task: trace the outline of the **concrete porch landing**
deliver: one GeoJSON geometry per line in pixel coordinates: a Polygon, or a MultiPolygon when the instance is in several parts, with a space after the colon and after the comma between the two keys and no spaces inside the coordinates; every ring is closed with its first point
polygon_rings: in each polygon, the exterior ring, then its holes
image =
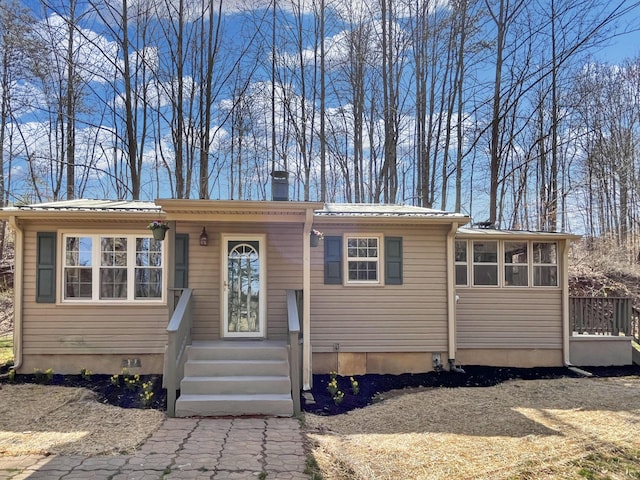
{"type": "Polygon", "coordinates": [[[176,402],[176,417],[205,416],[231,416],[260,415],[289,417],[293,415],[293,405],[289,372],[288,347],[284,341],[251,340],[236,341],[235,340],[210,342],[196,341],[188,347],[185,368],[185,375],[180,385],[180,395],[176,402]]]}

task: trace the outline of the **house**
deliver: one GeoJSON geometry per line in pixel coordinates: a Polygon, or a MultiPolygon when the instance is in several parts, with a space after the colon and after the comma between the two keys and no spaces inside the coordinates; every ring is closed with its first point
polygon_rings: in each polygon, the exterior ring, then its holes
{"type": "Polygon", "coordinates": [[[514,232],[464,227],[470,220],[465,215],[418,207],[393,205],[325,204],[319,202],[182,200],[168,199],[154,202],[75,200],[10,207],[0,213],[15,229],[15,367],[19,373],[30,373],[36,368],[72,374],[85,368],[97,373],[119,373],[123,367],[141,374],[164,373],[170,415],[259,414],[289,415],[300,406],[297,391],[311,387],[312,374],[334,371],[345,374],[424,372],[464,364],[515,366],[561,366],[569,363],[567,256],[573,234],[514,232]],[[165,240],[155,240],[147,226],[155,220],[169,225],[165,240]]]}

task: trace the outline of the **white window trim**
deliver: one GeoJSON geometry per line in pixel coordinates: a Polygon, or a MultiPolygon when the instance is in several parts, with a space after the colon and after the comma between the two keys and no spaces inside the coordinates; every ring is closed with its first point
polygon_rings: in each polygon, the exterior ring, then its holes
{"type": "Polygon", "coordinates": [[[166,247],[163,241],[161,250],[162,258],[162,281],[160,298],[135,298],[136,238],[146,238],[153,239],[153,235],[149,233],[134,233],[98,232],[94,231],[88,232],[69,231],[60,233],[58,240],[59,247],[58,255],[61,260],[57,264],[57,279],[58,303],[67,305],[80,304],[85,305],[89,304],[102,305],[108,304],[131,305],[166,305],[167,280],[166,263],[166,247]],[[127,238],[127,299],[99,299],[101,242],[101,237],[116,238],[127,238]],[[66,263],[66,241],[67,237],[92,237],[92,298],[65,298],[65,283],[64,279],[66,263]]]}
{"type": "Polygon", "coordinates": [[[221,239],[220,252],[220,299],[220,328],[221,336],[225,338],[264,338],[267,334],[267,304],[268,300],[267,265],[268,256],[267,251],[267,236],[264,234],[232,234],[222,233],[220,237],[221,239]],[[228,316],[228,290],[227,286],[228,266],[228,241],[258,241],[259,269],[260,282],[259,293],[259,316],[260,332],[228,332],[226,324],[228,316]]]}
{"type": "Polygon", "coordinates": [[[502,275],[500,279],[501,287],[509,289],[528,288],[532,286],[532,270],[531,263],[532,245],[531,241],[525,240],[501,240],[499,243],[499,259],[502,264],[501,269],[502,275]],[[505,243],[525,243],[527,250],[527,263],[507,263],[504,258],[505,252],[505,243]],[[516,266],[522,266],[527,268],[527,285],[506,285],[506,266],[518,267],[516,266]]]}
{"type": "MultiPolygon", "coordinates": [[[[489,288],[493,289],[502,287],[501,274],[501,241],[496,239],[475,239],[471,241],[470,257],[471,255],[471,277],[468,279],[471,286],[479,288],[489,288]],[[496,243],[496,248],[497,262],[475,262],[474,247],[476,242],[483,243],[491,242],[492,243],[496,243]],[[497,276],[496,280],[496,284],[486,285],[477,285],[475,282],[475,269],[476,265],[492,266],[496,266],[497,271],[496,272],[497,276]]],[[[467,257],[469,260],[469,249],[467,257]]]]}
{"type": "Polygon", "coordinates": [[[560,279],[559,256],[559,243],[552,241],[537,240],[535,241],[531,241],[529,246],[531,270],[530,275],[530,286],[537,289],[543,288],[554,289],[560,288],[561,281],[560,279]],[[533,245],[534,243],[543,244],[555,244],[556,263],[534,263],[534,252],[533,245]],[[534,285],[535,273],[535,267],[546,267],[555,266],[556,270],[556,285],[534,285]]]}
{"type": "Polygon", "coordinates": [[[384,262],[384,235],[377,233],[356,232],[358,233],[344,233],[342,238],[343,246],[343,285],[356,286],[369,286],[384,285],[384,262]],[[349,262],[354,260],[348,256],[348,238],[376,238],[378,241],[378,255],[377,259],[378,271],[378,281],[362,280],[349,280],[349,262]]]}
{"type": "MultiPolygon", "coordinates": [[[[556,290],[562,288],[562,284],[560,263],[561,259],[559,253],[560,249],[560,245],[559,241],[553,240],[534,240],[512,239],[497,239],[493,238],[489,239],[465,239],[456,239],[456,241],[465,241],[467,245],[467,279],[468,281],[466,285],[458,284],[455,288],[484,288],[493,289],[497,288],[512,289],[543,289],[556,290]],[[497,285],[476,285],[474,282],[474,270],[476,263],[473,257],[473,245],[476,241],[480,242],[493,241],[498,241],[498,264],[499,273],[497,285]],[[527,264],[507,264],[504,260],[504,246],[505,242],[527,242],[527,264]],[[526,265],[528,269],[528,285],[524,286],[510,285],[505,285],[505,265],[526,265]],[[534,243],[539,243],[554,244],[556,247],[556,263],[534,263],[533,246],[534,243]],[[543,266],[556,266],[556,273],[557,285],[534,285],[534,268],[543,266]]],[[[489,265],[494,265],[494,263],[483,262],[480,264],[489,265]]],[[[453,262],[457,265],[463,265],[465,262],[453,262]]]]}
{"type": "Polygon", "coordinates": [[[469,241],[465,239],[454,239],[454,282],[456,287],[468,287],[470,284],[470,272],[469,265],[470,267],[469,256],[469,241]],[[466,255],[466,261],[462,262],[463,261],[455,261],[455,242],[461,242],[465,243],[466,255]],[[457,278],[456,267],[458,266],[465,266],[466,272],[466,282],[463,284],[457,284],[457,278]]]}

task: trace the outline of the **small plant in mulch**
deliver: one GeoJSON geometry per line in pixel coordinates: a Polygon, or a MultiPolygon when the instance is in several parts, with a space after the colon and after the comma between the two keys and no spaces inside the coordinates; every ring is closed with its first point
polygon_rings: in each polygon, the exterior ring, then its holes
{"type": "Polygon", "coordinates": [[[0,365],[0,375],[9,373],[9,372],[12,368],[14,364],[13,360],[10,360],[5,363],[1,364],[0,365]]]}
{"type": "Polygon", "coordinates": [[[155,382],[151,379],[150,381],[142,383],[142,391],[140,392],[140,396],[142,403],[145,407],[149,407],[153,401],[154,393],[153,387],[155,382]]]}
{"type": "Polygon", "coordinates": [[[43,371],[35,367],[34,372],[35,382],[41,384],[50,384],[54,377],[54,373],[53,369],[49,368],[43,371]]]}
{"type": "Polygon", "coordinates": [[[330,382],[327,385],[327,390],[331,396],[335,396],[339,389],[338,387],[337,380],[336,378],[332,378],[330,382]]]}
{"type": "Polygon", "coordinates": [[[140,384],[140,375],[136,374],[134,375],[127,375],[123,377],[123,381],[126,389],[130,391],[132,391],[136,389],[140,384]]]}
{"type": "MultiPolygon", "coordinates": [[[[329,381],[326,386],[326,389],[335,405],[338,406],[345,400],[345,392],[347,391],[345,378],[339,376],[337,372],[331,371],[329,374],[329,381]],[[340,388],[340,383],[343,384],[343,389],[340,388]]],[[[359,386],[358,381],[353,378],[355,377],[349,377],[349,389],[353,396],[357,396],[359,392],[359,386]]]]}
{"type": "MultiPolygon", "coordinates": [[[[575,372],[563,367],[518,368],[502,367],[470,366],[465,365],[464,369],[466,373],[457,373],[446,371],[415,374],[385,375],[378,374],[356,375],[349,377],[339,376],[336,372],[313,376],[313,386],[312,390],[313,402],[309,402],[302,396],[302,407],[304,411],[321,415],[336,415],[367,406],[390,397],[396,396],[403,390],[409,389],[430,388],[483,387],[493,386],[508,380],[517,379],[527,380],[561,378],[579,376],[575,372]],[[343,397],[336,403],[335,399],[337,392],[343,393],[343,397]]],[[[623,367],[592,367],[585,369],[597,377],[606,377],[626,375],[640,375],[640,366],[635,365],[623,367]]]]}
{"type": "Polygon", "coordinates": [[[357,396],[359,393],[360,389],[358,381],[354,379],[353,375],[351,378],[350,376],[351,390],[353,395],[357,396]]]}
{"type": "Polygon", "coordinates": [[[20,384],[38,383],[58,386],[79,387],[85,388],[95,392],[99,402],[125,408],[150,408],[160,410],[166,410],[166,390],[162,389],[161,375],[133,375],[128,372],[124,375],[118,374],[113,375],[97,374],[91,373],[88,369],[75,375],[68,375],[54,374],[52,369],[49,374],[51,379],[47,380],[47,371],[39,371],[32,374],[19,374],[12,370],[8,374],[1,382],[20,384]]]}

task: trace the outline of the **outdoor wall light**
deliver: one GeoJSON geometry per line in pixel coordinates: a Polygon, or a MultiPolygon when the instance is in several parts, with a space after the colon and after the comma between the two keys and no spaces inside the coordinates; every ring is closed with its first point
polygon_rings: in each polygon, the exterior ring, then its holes
{"type": "Polygon", "coordinates": [[[200,237],[200,245],[203,246],[207,246],[208,244],[208,235],[205,227],[203,227],[199,239],[200,237]]]}

